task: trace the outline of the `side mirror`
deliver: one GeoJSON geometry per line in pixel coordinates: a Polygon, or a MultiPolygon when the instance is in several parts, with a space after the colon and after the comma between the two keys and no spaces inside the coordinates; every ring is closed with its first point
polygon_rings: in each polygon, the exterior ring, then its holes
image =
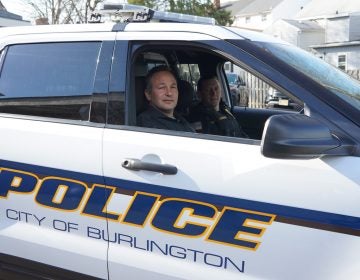
{"type": "Polygon", "coordinates": [[[271,116],[267,121],[263,133],[261,145],[261,152],[265,157],[283,159],[307,159],[319,157],[340,146],[340,141],[332,135],[328,127],[318,120],[309,117],[304,115],[296,114],[287,114],[285,115],[277,115],[271,116]]]}

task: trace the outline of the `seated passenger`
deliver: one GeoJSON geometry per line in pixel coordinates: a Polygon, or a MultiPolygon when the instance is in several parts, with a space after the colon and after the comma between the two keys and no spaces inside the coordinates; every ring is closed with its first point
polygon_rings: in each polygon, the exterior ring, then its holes
{"type": "Polygon", "coordinates": [[[194,132],[194,131],[185,119],[174,112],[178,99],[178,94],[177,81],[171,69],[164,65],[158,66],[150,70],[146,78],[146,83],[145,94],[146,98],[149,102],[148,108],[138,116],[137,121],[138,126],[162,129],[174,130],[179,131],[194,132]]]}
{"type": "Polygon", "coordinates": [[[208,134],[248,138],[247,134],[242,129],[236,119],[231,113],[230,110],[221,99],[221,89],[220,84],[216,76],[205,76],[200,78],[197,85],[198,95],[200,99],[200,103],[198,105],[191,109],[189,120],[196,131],[208,134]]]}

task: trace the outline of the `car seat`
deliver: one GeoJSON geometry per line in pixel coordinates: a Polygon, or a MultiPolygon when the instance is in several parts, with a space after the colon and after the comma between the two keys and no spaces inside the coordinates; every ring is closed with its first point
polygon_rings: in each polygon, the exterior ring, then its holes
{"type": "Polygon", "coordinates": [[[189,113],[189,111],[194,99],[195,93],[193,86],[188,81],[184,80],[178,80],[178,91],[179,93],[178,98],[178,102],[176,107],[175,110],[184,117],[186,118],[189,113]]]}

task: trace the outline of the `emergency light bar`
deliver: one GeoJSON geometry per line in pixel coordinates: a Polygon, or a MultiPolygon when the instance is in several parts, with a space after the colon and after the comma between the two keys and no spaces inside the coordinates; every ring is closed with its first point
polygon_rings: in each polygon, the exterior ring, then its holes
{"type": "Polygon", "coordinates": [[[127,4],[108,4],[104,3],[102,9],[99,10],[91,14],[89,22],[91,23],[114,22],[118,23],[131,22],[148,22],[152,21],[159,22],[170,22],[193,23],[206,24],[215,25],[215,19],[208,17],[197,16],[185,14],[170,12],[157,11],[143,6],[127,4]]]}

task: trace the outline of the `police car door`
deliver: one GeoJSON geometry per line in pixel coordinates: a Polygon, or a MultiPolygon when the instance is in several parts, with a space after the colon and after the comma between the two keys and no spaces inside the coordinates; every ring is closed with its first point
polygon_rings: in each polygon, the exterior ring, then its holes
{"type": "MultiPolygon", "coordinates": [[[[130,94],[131,90],[120,83],[110,90],[115,94],[110,100],[110,110],[113,111],[113,104],[122,109],[126,99],[129,112],[127,122],[122,118],[107,127],[104,134],[104,171],[107,188],[108,231],[98,228],[91,229],[91,236],[109,240],[109,279],[117,279],[120,275],[126,278],[149,279],[250,279],[258,278],[287,279],[329,278],[335,270],[318,263],[325,254],[329,263],[339,262],[344,271],[358,270],[351,259],[355,256],[344,251],[351,244],[359,245],[352,235],[340,234],[343,215],[334,213],[344,213],[336,205],[341,204],[344,208],[349,201],[355,206],[355,198],[341,193],[339,187],[346,188],[358,198],[357,184],[335,171],[336,163],[330,160],[316,159],[305,161],[267,159],[260,153],[260,140],[227,138],[136,127],[124,124],[131,123],[131,112],[135,105],[132,98],[124,97],[125,89],[130,94]],[[345,257],[339,260],[331,256],[334,252],[345,257]],[[324,225],[328,220],[333,220],[333,226],[324,225]],[[333,244],[334,238],[338,238],[339,244],[333,244]],[[326,203],[322,199],[326,195],[326,203]]],[[[188,34],[177,33],[174,39],[171,34],[166,34],[166,40],[194,40],[188,34]]],[[[124,61],[125,52],[118,51],[113,70],[122,68],[116,61],[124,61]]],[[[145,40],[165,36],[152,31],[150,35],[142,34],[140,39],[145,40]]],[[[218,41],[205,41],[211,49],[219,47],[218,41]]]]}
{"type": "Polygon", "coordinates": [[[88,238],[87,227],[106,227],[106,220],[99,205],[103,200],[98,190],[103,188],[101,144],[104,118],[101,114],[101,95],[106,95],[110,65],[114,41],[114,33],[54,34],[13,37],[14,43],[3,50],[2,71],[0,81],[1,94],[0,141],[1,150],[0,163],[0,279],[84,279],[84,275],[90,279],[94,277],[107,278],[107,242],[103,240],[88,238]],[[93,97],[94,87],[97,95],[93,97]]]}

